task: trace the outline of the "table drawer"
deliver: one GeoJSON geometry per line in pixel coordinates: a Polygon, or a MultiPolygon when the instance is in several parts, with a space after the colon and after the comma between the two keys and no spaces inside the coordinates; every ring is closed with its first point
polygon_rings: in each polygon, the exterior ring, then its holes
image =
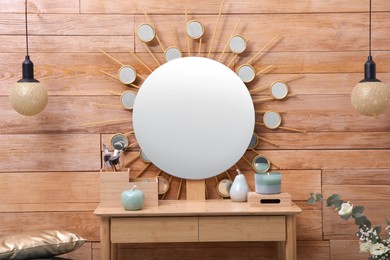
{"type": "Polygon", "coordinates": [[[199,217],[199,242],[225,241],[286,241],[286,222],[284,216],[219,216],[217,217],[199,217]]]}
{"type": "Polygon", "coordinates": [[[138,218],[111,218],[111,243],[138,243],[179,242],[198,242],[198,217],[148,217],[138,218]]]}

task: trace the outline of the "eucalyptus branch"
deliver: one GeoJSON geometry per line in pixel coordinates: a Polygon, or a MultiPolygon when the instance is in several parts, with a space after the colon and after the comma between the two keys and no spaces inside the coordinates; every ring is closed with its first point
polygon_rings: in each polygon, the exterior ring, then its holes
{"type": "MultiPolygon", "coordinates": [[[[382,239],[380,235],[381,231],[381,226],[376,226],[373,228],[371,228],[371,223],[368,218],[364,214],[365,207],[361,206],[355,206],[351,205],[349,201],[342,201],[340,194],[333,194],[327,198],[326,202],[326,206],[334,208],[337,211],[341,218],[345,220],[352,218],[357,226],[359,226],[359,231],[355,234],[359,239],[361,252],[369,253],[371,255],[369,260],[379,259],[390,260],[390,217],[389,213],[385,213],[385,218],[387,225],[386,229],[388,233],[387,239],[382,239]]],[[[314,204],[322,201],[322,195],[317,193],[314,197],[314,193],[310,193],[310,197],[307,201],[308,204],[314,204]]]]}

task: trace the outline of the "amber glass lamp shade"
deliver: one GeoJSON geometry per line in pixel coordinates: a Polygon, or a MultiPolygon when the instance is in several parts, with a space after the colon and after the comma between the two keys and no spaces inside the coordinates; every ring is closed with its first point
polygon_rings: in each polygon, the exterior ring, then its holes
{"type": "Polygon", "coordinates": [[[389,87],[376,78],[376,66],[370,55],[365,65],[365,78],[356,85],[353,90],[351,96],[351,101],[354,108],[360,113],[367,116],[373,116],[377,115],[381,113],[389,106],[390,102],[390,91],[389,87]]]}
{"type": "Polygon", "coordinates": [[[41,85],[38,80],[34,79],[33,64],[30,59],[28,55],[27,55],[22,65],[23,75],[22,79],[15,83],[11,90],[9,98],[12,106],[18,113],[27,116],[32,116],[37,114],[41,112],[46,107],[48,100],[48,96],[46,91],[41,85]]]}

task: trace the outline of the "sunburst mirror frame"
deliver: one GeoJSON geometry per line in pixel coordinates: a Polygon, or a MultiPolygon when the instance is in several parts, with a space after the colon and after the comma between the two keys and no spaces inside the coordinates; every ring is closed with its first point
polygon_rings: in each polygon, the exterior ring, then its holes
{"type": "MultiPolygon", "coordinates": [[[[202,52],[202,45],[204,34],[206,29],[201,20],[189,20],[187,10],[185,8],[185,27],[187,51],[181,50],[177,45],[174,29],[170,26],[173,41],[173,45],[165,48],[159,38],[154,25],[148,15],[144,13],[147,22],[139,25],[134,33],[158,66],[162,65],[147,44],[157,41],[163,53],[166,63],[178,58],[186,57],[201,57],[205,55],[209,60],[211,54],[222,11],[224,0],[222,0],[208,52],[202,52]],[[190,41],[198,42],[197,50],[193,50],[197,46],[190,41]]],[[[230,35],[229,39],[219,57],[216,61],[220,62],[225,55],[231,55],[224,65],[233,70],[244,83],[248,84],[261,74],[265,74],[276,68],[272,65],[267,66],[259,71],[256,71],[253,65],[256,61],[279,42],[282,38],[279,34],[273,38],[246,62],[239,65],[236,71],[231,66],[240,54],[245,52],[249,40],[236,32],[241,20],[239,19],[230,35]]],[[[117,80],[130,88],[122,93],[112,93],[120,96],[121,109],[132,110],[138,92],[142,86],[139,81],[145,81],[145,77],[137,73],[131,65],[124,64],[103,50],[99,51],[120,66],[116,75],[105,71],[100,72],[117,80]]],[[[139,144],[138,142],[130,143],[129,136],[134,135],[134,130],[126,133],[117,133],[111,139],[111,146],[115,153],[121,155],[121,162],[109,169],[105,163],[104,169],[117,171],[129,167],[137,160],[142,160],[145,164],[138,172],[132,173],[134,178],[142,176],[153,163],[147,158],[141,149],[135,156],[128,158],[127,153],[139,144]],[[122,146],[118,147],[118,140],[122,146]]],[[[301,74],[250,89],[248,93],[252,95],[267,90],[271,91],[269,97],[252,100],[254,105],[267,101],[277,100],[283,100],[294,95],[290,93],[287,83],[302,76],[301,74]]],[[[272,167],[276,169],[280,168],[255,149],[259,140],[278,146],[278,144],[270,140],[260,137],[254,132],[247,150],[256,156],[249,160],[244,153],[242,159],[256,171],[258,169],[257,158],[261,158],[267,165],[267,171],[272,167]]],[[[282,126],[282,117],[280,112],[272,111],[255,110],[255,114],[262,115],[263,121],[255,124],[272,130],[277,128],[304,134],[303,130],[282,126]]],[[[169,188],[175,178],[178,187],[170,197],[174,199],[179,199],[184,184],[183,179],[168,174],[159,169],[156,175],[162,184],[159,188],[160,199],[165,199],[170,189],[169,188]]],[[[234,178],[227,169],[218,175],[204,180],[207,187],[207,181],[214,181],[217,194],[221,199],[229,197],[226,191],[226,185],[230,185],[234,178]]],[[[83,125],[87,127],[102,125],[113,125],[132,121],[129,119],[118,119],[114,120],[95,122],[83,125]]],[[[131,56],[151,73],[154,71],[134,52],[130,51],[131,56]]],[[[239,169],[237,162],[232,168],[236,170],[239,169]]],[[[206,198],[208,197],[206,187],[206,198]]],[[[99,105],[104,107],[104,103],[99,105]]]]}

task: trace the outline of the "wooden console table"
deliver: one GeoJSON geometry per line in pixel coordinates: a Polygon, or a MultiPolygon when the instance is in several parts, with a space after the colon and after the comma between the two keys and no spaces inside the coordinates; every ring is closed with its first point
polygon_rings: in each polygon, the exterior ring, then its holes
{"type": "Polygon", "coordinates": [[[101,242],[101,260],[116,259],[116,243],[151,243],[174,242],[217,242],[240,241],[278,241],[278,251],[279,259],[296,260],[296,215],[301,212],[300,208],[294,204],[286,207],[251,207],[246,203],[235,203],[227,200],[187,201],[159,201],[159,207],[151,207],[138,211],[126,211],[121,208],[99,207],[93,212],[101,218],[100,236],[101,242]]]}

